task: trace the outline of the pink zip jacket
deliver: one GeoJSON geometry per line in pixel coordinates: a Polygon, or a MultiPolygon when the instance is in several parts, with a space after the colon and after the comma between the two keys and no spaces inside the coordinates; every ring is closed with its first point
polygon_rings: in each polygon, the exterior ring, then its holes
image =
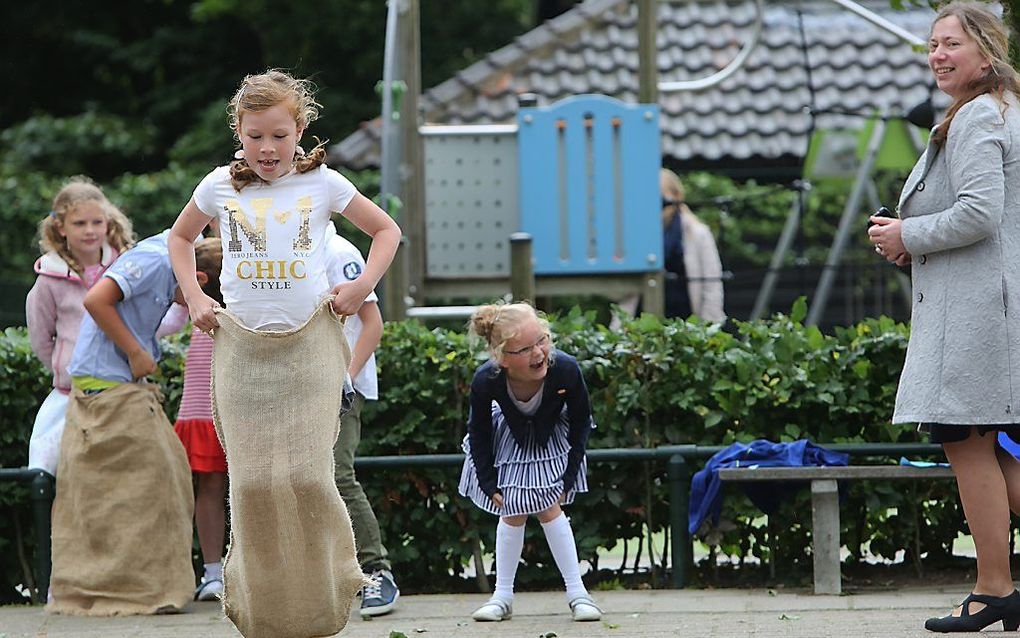
{"type": "MultiPolygon", "coordinates": [[[[79,275],[71,269],[57,253],[50,251],[37,260],[33,268],[39,277],[26,298],[26,312],[30,341],[34,353],[47,368],[53,372],[53,386],[65,393],[70,392],[71,380],[67,370],[79,332],[79,328],[84,311],[83,301],[88,289],[79,275]]],[[[103,271],[117,258],[118,252],[107,244],[103,245],[101,256],[101,264],[103,271]]]]}

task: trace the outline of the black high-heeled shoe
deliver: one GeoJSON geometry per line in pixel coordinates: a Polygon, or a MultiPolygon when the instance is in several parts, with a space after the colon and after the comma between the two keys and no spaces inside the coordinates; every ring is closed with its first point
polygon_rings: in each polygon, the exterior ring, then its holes
{"type": "Polygon", "coordinates": [[[1014,590],[1011,594],[1003,597],[995,597],[987,595],[971,593],[963,601],[960,616],[949,615],[939,618],[929,618],[925,623],[925,629],[930,631],[946,633],[955,632],[977,632],[998,621],[1002,621],[1004,631],[1016,631],[1020,625],[1020,591],[1014,590]],[[971,615],[969,607],[971,602],[983,603],[987,606],[971,615]]]}

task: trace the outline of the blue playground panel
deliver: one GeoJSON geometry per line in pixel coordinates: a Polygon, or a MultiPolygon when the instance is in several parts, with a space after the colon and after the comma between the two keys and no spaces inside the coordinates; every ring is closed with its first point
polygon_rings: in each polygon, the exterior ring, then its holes
{"type": "Polygon", "coordinates": [[[662,268],[661,200],[658,182],[661,160],[658,105],[628,104],[599,94],[570,97],[548,107],[521,108],[518,114],[518,161],[520,181],[520,229],[532,235],[535,274],[544,275],[631,273],[656,271],[662,268]]]}

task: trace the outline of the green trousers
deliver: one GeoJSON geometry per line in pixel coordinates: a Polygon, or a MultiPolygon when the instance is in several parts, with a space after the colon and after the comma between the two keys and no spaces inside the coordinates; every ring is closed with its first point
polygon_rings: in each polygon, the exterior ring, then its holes
{"type": "Polygon", "coordinates": [[[334,450],[336,484],[349,512],[355,537],[358,561],[367,573],[379,569],[391,569],[386,550],[382,543],[379,525],[373,510],[360,483],[356,479],[354,468],[354,457],[361,438],[361,413],[366,399],[359,393],[355,393],[353,404],[350,410],[342,416],[340,432],[334,450]]]}

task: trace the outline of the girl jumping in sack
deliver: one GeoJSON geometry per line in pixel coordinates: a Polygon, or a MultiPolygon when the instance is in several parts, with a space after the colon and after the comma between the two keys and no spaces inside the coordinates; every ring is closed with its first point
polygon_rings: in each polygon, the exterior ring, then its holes
{"type": "Polygon", "coordinates": [[[483,510],[500,517],[496,532],[496,582],[493,597],[471,615],[477,621],[502,621],[512,617],[513,587],[517,566],[521,556],[528,516],[535,515],[540,521],[552,554],[565,582],[568,603],[575,621],[597,621],[602,613],[582,583],[572,526],[560,506],[572,503],[577,492],[587,492],[585,449],[593,425],[588,392],[576,359],[554,348],[548,323],[527,303],[481,306],[470,319],[470,332],[485,340],[492,359],[478,368],[471,383],[468,433],[464,442],[466,457],[458,490],[483,510]]]}
{"type": "Polygon", "coordinates": [[[349,515],[334,483],[332,450],[340,428],[341,396],[351,353],[336,315],[354,315],[378,283],[396,251],[401,232],[391,218],[357,190],[346,178],[324,165],[325,149],[321,143],[306,154],[297,146],[306,128],[319,115],[310,84],[278,70],[246,77],[229,103],[230,125],[241,147],[230,165],[215,169],[202,180],[171,230],[171,254],[195,327],[214,334],[212,405],[216,428],[226,454],[231,508],[231,545],[223,566],[224,612],[246,638],[305,638],[337,634],[346,624],[352,602],[364,581],[356,556],[349,515]],[[373,239],[365,269],[358,278],[329,287],[326,229],[333,212],[340,212],[373,239]],[[213,219],[218,217],[223,250],[221,285],[226,311],[202,292],[195,279],[190,244],[213,219]]]}

